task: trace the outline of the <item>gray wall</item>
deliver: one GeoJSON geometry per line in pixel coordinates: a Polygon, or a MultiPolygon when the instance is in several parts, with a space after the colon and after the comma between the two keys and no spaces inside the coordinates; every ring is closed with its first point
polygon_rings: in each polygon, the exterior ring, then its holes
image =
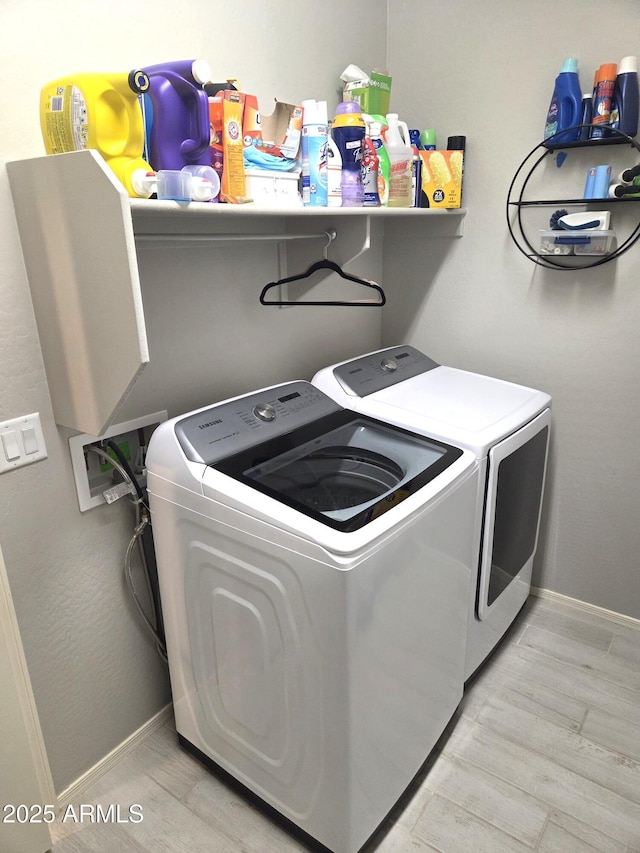
{"type": "MultiPolygon", "coordinates": [[[[640,457],[638,451],[638,423],[640,419],[640,375],[638,263],[640,244],[615,262],[587,271],[572,273],[541,270],[519,253],[507,235],[505,204],[509,183],[522,158],[540,141],[554,80],[565,57],[578,57],[582,91],[590,91],[595,67],[640,52],[639,4],[633,0],[619,0],[605,4],[589,0],[522,2],[448,0],[442,3],[390,0],[388,50],[394,77],[394,106],[412,126],[436,126],[443,147],[449,134],[467,134],[468,152],[464,187],[465,236],[450,247],[427,241],[409,256],[400,243],[384,242],[385,279],[398,281],[384,315],[384,343],[409,341],[442,362],[542,388],[553,396],[554,430],[548,497],[534,584],[640,619],[640,457]]],[[[616,154],[573,151],[559,171],[552,162],[543,174],[547,187],[536,197],[563,197],[555,190],[573,185],[574,196],[581,197],[587,166],[620,157],[627,163],[639,161],[635,151],[620,147],[616,154]]],[[[640,210],[635,203],[625,212],[613,209],[612,226],[626,233],[639,222],[640,210]]]]}
{"type": "MultiPolygon", "coordinates": [[[[124,551],[131,535],[132,515],[125,502],[79,514],[69,459],[68,430],[59,430],[52,421],[50,402],[4,167],[0,173],[0,419],[40,411],[49,455],[47,460],[0,477],[0,536],[56,789],[62,791],[167,703],[170,697],[167,675],[128,601],[122,578],[124,551]]],[[[266,114],[275,99],[298,102],[305,97],[327,98],[332,111],[339,99],[339,75],[350,61],[368,68],[386,60],[385,0],[289,2],[260,2],[238,20],[235,34],[221,25],[234,14],[227,3],[193,0],[177,5],[146,0],[105,4],[96,0],[50,4],[6,1],[0,5],[0,51],[8,84],[0,89],[0,157],[3,161],[45,154],[39,129],[38,104],[40,85],[61,75],[86,71],[119,71],[168,59],[195,57],[207,58],[217,79],[236,76],[245,90],[255,92],[266,114]],[[300,14],[308,24],[310,38],[300,41],[300,14]]],[[[333,339],[340,342],[340,354],[353,355],[380,344],[380,312],[334,309],[334,313],[259,308],[258,290],[275,276],[275,251],[244,246],[236,251],[222,247],[208,258],[199,251],[193,266],[172,272],[175,286],[183,297],[185,310],[176,313],[173,293],[174,326],[167,326],[167,305],[163,303],[163,252],[147,254],[141,275],[151,332],[162,330],[185,365],[161,395],[170,414],[226,396],[292,378],[307,378],[334,357],[333,339]],[[191,384],[188,364],[191,357],[206,360],[213,366],[207,383],[191,384]],[[207,289],[206,322],[192,303],[207,289]],[[205,330],[194,336],[192,322],[205,330]]],[[[381,270],[381,242],[359,263],[374,278],[381,270]]],[[[144,387],[163,387],[152,369],[144,387]]],[[[157,348],[155,362],[163,365],[157,348]]]]}

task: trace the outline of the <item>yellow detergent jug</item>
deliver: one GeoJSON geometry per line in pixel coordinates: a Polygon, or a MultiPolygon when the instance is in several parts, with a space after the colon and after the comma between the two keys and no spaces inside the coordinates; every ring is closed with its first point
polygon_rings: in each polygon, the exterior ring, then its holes
{"type": "Polygon", "coordinates": [[[97,149],[131,197],[149,197],[142,176],[152,169],[142,156],[144,143],[144,124],[138,97],[141,91],[139,79],[127,74],[80,73],[55,80],[42,87],[40,99],[40,121],[46,154],[56,154],[88,149],[97,149]]]}

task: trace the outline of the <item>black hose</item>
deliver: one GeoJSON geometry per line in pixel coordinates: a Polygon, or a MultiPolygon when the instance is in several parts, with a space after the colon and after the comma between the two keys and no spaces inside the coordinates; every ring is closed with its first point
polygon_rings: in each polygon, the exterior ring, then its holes
{"type": "Polygon", "coordinates": [[[153,601],[156,618],[156,631],[161,640],[163,647],[166,647],[166,643],[158,576],[154,542],[151,522],[150,518],[143,531],[141,539],[153,601]]]}

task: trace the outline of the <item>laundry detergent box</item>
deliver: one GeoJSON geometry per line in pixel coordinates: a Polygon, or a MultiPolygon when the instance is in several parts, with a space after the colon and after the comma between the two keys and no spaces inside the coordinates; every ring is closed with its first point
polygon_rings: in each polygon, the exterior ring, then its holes
{"type": "Polygon", "coordinates": [[[211,96],[208,98],[209,104],[209,114],[211,134],[210,143],[210,149],[211,165],[219,177],[221,187],[223,178],[224,150],[223,144],[224,128],[223,114],[224,110],[222,96],[211,96]]]}
{"type": "Polygon", "coordinates": [[[242,132],[244,148],[254,146],[264,152],[274,156],[296,159],[299,151],[302,128],[303,111],[301,106],[281,102],[276,100],[274,111],[269,115],[264,115],[259,109],[256,95],[245,94],[242,132]]]}
{"type": "Polygon", "coordinates": [[[243,147],[246,148],[255,145],[262,145],[261,117],[257,97],[252,94],[244,94],[244,105],[242,131],[243,147]]]}
{"type": "Polygon", "coordinates": [[[463,163],[464,152],[460,150],[419,150],[419,154],[422,162],[422,189],[420,206],[424,208],[457,208],[461,207],[463,163]]]}
{"type": "Polygon", "coordinates": [[[245,194],[244,163],[243,156],[243,137],[242,132],[245,94],[232,90],[224,90],[222,104],[223,113],[222,124],[223,171],[221,190],[221,199],[227,201],[243,198],[245,194]]]}
{"type": "Polygon", "coordinates": [[[296,159],[299,153],[302,130],[303,111],[301,106],[276,100],[273,112],[269,115],[261,114],[260,120],[262,135],[262,145],[265,152],[276,156],[280,156],[290,159],[296,159]]]}

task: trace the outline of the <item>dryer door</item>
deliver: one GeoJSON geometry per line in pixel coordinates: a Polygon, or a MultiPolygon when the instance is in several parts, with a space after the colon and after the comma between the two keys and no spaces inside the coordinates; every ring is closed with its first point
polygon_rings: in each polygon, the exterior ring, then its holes
{"type": "Polygon", "coordinates": [[[515,582],[523,585],[523,603],[529,591],[532,565],[537,543],[546,465],[550,424],[550,410],[547,409],[522,428],[492,448],[489,453],[483,541],[481,556],[477,607],[478,617],[482,620],[488,618],[492,610],[500,607],[500,595],[515,582]]]}

